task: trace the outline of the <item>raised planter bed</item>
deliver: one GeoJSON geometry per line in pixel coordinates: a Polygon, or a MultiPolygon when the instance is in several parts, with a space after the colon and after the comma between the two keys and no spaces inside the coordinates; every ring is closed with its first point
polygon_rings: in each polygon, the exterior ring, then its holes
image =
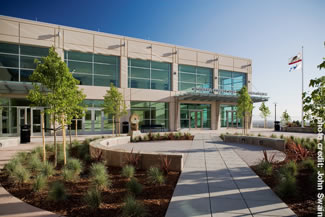
{"type": "Polygon", "coordinates": [[[100,158],[100,160],[105,161],[108,166],[121,167],[125,166],[125,160],[129,155],[133,154],[138,156],[139,160],[139,168],[144,170],[148,169],[152,166],[159,166],[161,163],[161,157],[167,157],[171,161],[170,166],[170,170],[173,171],[180,172],[183,167],[183,154],[160,153],[148,152],[131,153],[128,151],[122,150],[110,149],[110,146],[105,145],[109,139],[103,139],[101,140],[96,140],[90,143],[90,154],[91,158],[96,159],[100,158]]]}
{"type": "Polygon", "coordinates": [[[233,135],[224,135],[224,141],[227,142],[233,143],[248,144],[262,146],[275,149],[284,152],[285,150],[285,140],[281,139],[273,138],[259,137],[253,136],[233,135]]]}
{"type": "Polygon", "coordinates": [[[299,127],[281,127],[281,131],[286,132],[292,132],[307,133],[315,133],[314,129],[310,127],[303,127],[305,128],[299,127]]]}

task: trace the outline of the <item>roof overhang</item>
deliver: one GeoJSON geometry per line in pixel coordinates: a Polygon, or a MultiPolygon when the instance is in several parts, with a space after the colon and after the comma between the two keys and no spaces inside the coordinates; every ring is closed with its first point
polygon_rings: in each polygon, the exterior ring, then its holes
{"type": "MultiPolygon", "coordinates": [[[[186,92],[188,93],[183,93],[175,97],[179,100],[198,101],[212,101],[225,102],[229,102],[233,103],[238,101],[238,96],[236,95],[217,94],[209,93],[198,93],[186,92]]],[[[253,103],[263,102],[268,101],[269,98],[264,96],[255,96],[251,95],[251,100],[252,98],[253,103]]]]}
{"type": "MultiPolygon", "coordinates": [[[[0,81],[0,93],[3,94],[28,94],[29,92],[29,90],[33,89],[33,86],[31,82],[22,82],[4,81],[0,81]]],[[[41,90],[45,92],[46,90],[45,88],[41,88],[41,90]]]]}

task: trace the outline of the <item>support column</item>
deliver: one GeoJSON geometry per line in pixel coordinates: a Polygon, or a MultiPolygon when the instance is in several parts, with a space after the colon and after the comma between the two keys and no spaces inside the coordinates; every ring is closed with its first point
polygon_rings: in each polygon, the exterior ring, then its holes
{"type": "Polygon", "coordinates": [[[212,79],[213,83],[213,88],[218,89],[218,78],[219,80],[218,73],[218,68],[214,68],[213,71],[213,79],[212,77],[213,81],[212,79]]]}
{"type": "Polygon", "coordinates": [[[176,108],[175,109],[176,103],[174,102],[169,102],[169,131],[174,131],[176,130],[175,126],[175,122],[177,118],[176,117],[176,113],[174,112],[176,108]]]}
{"type": "Polygon", "coordinates": [[[172,87],[171,85],[171,91],[178,91],[178,64],[174,63],[172,63],[172,68],[171,83],[172,87]]]}
{"type": "Polygon", "coordinates": [[[120,59],[120,88],[128,88],[128,62],[127,57],[121,56],[120,59]]]}
{"type": "Polygon", "coordinates": [[[216,130],[217,128],[216,129],[217,123],[217,111],[216,104],[217,104],[216,102],[212,102],[211,107],[211,128],[212,130],[216,130]]]}

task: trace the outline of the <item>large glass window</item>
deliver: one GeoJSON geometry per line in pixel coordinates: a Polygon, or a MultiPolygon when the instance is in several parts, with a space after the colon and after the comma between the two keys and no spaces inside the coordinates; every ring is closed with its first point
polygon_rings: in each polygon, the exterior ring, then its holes
{"type": "MultiPolygon", "coordinates": [[[[233,91],[239,91],[242,87],[246,85],[246,74],[244,73],[228,71],[223,70],[219,70],[219,89],[233,91]]],[[[233,94],[231,93],[222,93],[225,94],[233,94]]]]}
{"type": "Polygon", "coordinates": [[[131,88],[153,89],[162,90],[170,90],[170,81],[171,65],[170,63],[150,61],[146,60],[132,59],[128,59],[128,87],[131,88]]]}
{"type": "Polygon", "coordinates": [[[169,114],[168,103],[160,102],[142,102],[138,101],[136,102],[131,102],[131,114],[135,113],[140,116],[140,121],[139,125],[140,129],[144,128],[148,128],[153,125],[160,125],[164,130],[168,130],[169,116],[169,114]]]}
{"type": "Polygon", "coordinates": [[[112,82],[116,87],[120,87],[119,81],[120,77],[120,58],[116,56],[110,56],[88,53],[84,53],[72,51],[65,51],[65,60],[70,70],[73,74],[74,78],[80,81],[80,85],[101,86],[109,86],[112,82]]]}
{"type": "Polygon", "coordinates": [[[13,44],[0,42],[0,80],[5,81],[14,81],[29,82],[29,76],[32,74],[36,67],[34,60],[48,55],[48,48],[45,48],[32,46],[13,44]]]}
{"type": "Polygon", "coordinates": [[[209,104],[189,104],[181,103],[180,106],[180,122],[181,128],[206,128],[211,128],[211,105],[209,104]],[[203,123],[203,126],[201,127],[201,123],[203,123]]]}
{"type": "Polygon", "coordinates": [[[178,90],[181,91],[185,91],[194,92],[196,91],[192,89],[194,88],[211,88],[213,87],[212,80],[213,73],[213,69],[208,68],[200,67],[185,65],[179,65],[179,75],[178,90]]]}

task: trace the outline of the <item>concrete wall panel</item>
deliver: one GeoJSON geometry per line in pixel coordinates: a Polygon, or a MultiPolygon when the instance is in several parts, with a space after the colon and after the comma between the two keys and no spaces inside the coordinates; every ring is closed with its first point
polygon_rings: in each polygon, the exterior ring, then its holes
{"type": "Polygon", "coordinates": [[[130,53],[136,53],[148,55],[151,55],[151,44],[147,43],[137,42],[139,41],[133,41],[129,40],[128,43],[128,52],[130,56],[130,53]]]}
{"type": "Polygon", "coordinates": [[[218,61],[219,61],[219,65],[221,65],[233,67],[233,58],[224,56],[219,56],[218,61]]]}
{"type": "Polygon", "coordinates": [[[45,41],[50,41],[54,42],[56,35],[53,33],[55,33],[54,28],[44,26],[40,25],[36,25],[24,23],[20,23],[20,37],[28,38],[37,40],[42,41],[47,40],[45,41]]]}
{"type": "Polygon", "coordinates": [[[39,45],[37,46],[50,47],[54,45],[54,41],[43,40],[39,40],[27,38],[20,38],[20,43],[22,44],[31,45],[35,46],[35,44],[39,45]]]}
{"type": "Polygon", "coordinates": [[[178,56],[179,60],[188,60],[196,62],[196,52],[194,51],[182,49],[178,49],[178,56]]]}
{"type": "Polygon", "coordinates": [[[0,19],[0,34],[14,36],[19,36],[19,23],[14,21],[4,20],[5,19],[0,19]]]}
{"type": "Polygon", "coordinates": [[[75,31],[68,30],[64,30],[64,43],[74,44],[77,45],[93,47],[93,35],[88,33],[84,33],[75,31]]]}
{"type": "Polygon", "coordinates": [[[15,43],[19,43],[19,38],[18,36],[14,36],[4,35],[0,34],[0,41],[7,42],[15,43]]]}
{"type": "Polygon", "coordinates": [[[64,49],[66,50],[70,50],[84,52],[93,52],[93,47],[87,46],[78,45],[66,43],[64,45],[64,49]]]}

